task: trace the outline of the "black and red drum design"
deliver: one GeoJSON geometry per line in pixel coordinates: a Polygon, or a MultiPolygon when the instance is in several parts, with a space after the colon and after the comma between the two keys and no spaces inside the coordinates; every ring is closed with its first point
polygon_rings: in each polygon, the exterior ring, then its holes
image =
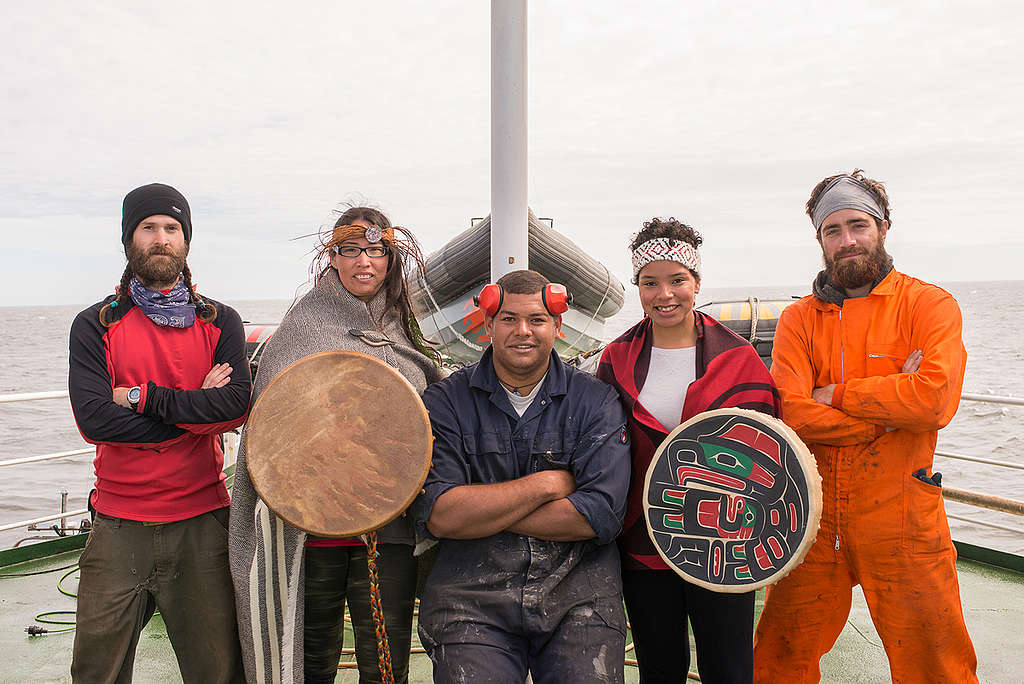
{"type": "Polygon", "coordinates": [[[744,409],[719,409],[698,414],[673,430],[657,449],[645,477],[644,513],[649,534],[662,559],[684,579],[714,591],[732,593],[747,592],[778,581],[799,564],[817,535],[821,512],[821,481],[813,456],[791,428],[768,415],[744,409]]]}

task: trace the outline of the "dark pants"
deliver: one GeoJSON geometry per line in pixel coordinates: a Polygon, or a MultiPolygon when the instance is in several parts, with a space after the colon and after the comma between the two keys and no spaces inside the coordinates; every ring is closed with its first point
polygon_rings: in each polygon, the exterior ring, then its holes
{"type": "Polygon", "coordinates": [[[584,605],[569,611],[552,634],[517,634],[503,631],[488,625],[478,625],[474,630],[479,641],[473,642],[439,644],[430,650],[435,684],[461,684],[467,682],[478,684],[523,684],[528,672],[534,684],[555,684],[598,683],[621,684],[624,679],[624,635],[619,627],[610,625],[593,606],[584,605]]]}
{"type": "Polygon", "coordinates": [[[751,684],[753,677],[753,621],[755,592],[735,594],[713,592],[685,581],[671,570],[625,570],[623,574],[623,591],[642,684],[678,683],[685,682],[689,664],[688,616],[692,626],[696,646],[699,675],[705,684],[751,684]]]}
{"type": "Polygon", "coordinates": [[[136,648],[141,631],[158,607],[162,615],[184,682],[198,684],[244,682],[237,628],[233,587],[227,563],[227,508],[181,521],[155,525],[97,515],[80,562],[80,575],[72,669],[72,681],[86,684],[131,682],[136,648]]]}
{"type": "MultiPolygon", "coordinates": [[[[304,674],[306,684],[334,683],[343,646],[344,610],[347,601],[352,622],[360,683],[381,683],[378,661],[376,635],[370,605],[369,580],[365,547],[307,547],[305,561],[304,646],[304,674]]],[[[401,684],[407,683],[417,572],[417,563],[412,554],[412,547],[404,544],[379,544],[377,565],[381,599],[395,682],[401,684]]]]}

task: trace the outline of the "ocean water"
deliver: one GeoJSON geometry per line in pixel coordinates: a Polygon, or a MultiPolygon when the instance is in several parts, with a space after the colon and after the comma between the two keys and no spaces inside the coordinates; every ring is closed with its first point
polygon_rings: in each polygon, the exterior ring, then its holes
{"type": "MultiPolygon", "coordinates": [[[[964,336],[969,358],[964,390],[971,393],[1024,397],[1024,281],[943,284],[959,301],[964,317],[964,336]]],[[[89,300],[73,306],[9,307],[0,309],[0,394],[67,389],[68,328],[77,312],[93,302],[89,300]]],[[[59,511],[61,489],[69,492],[69,510],[85,508],[85,500],[94,480],[91,454],[57,460],[0,468],[0,525],[59,511]]],[[[952,423],[940,432],[938,450],[1016,463],[1024,465],[1024,408],[964,401],[952,423]]],[[[0,461],[86,447],[76,428],[67,398],[0,405],[0,461]]],[[[953,538],[1024,555],[1024,521],[1020,517],[947,501],[947,514],[1021,530],[1019,534],[950,519],[953,538]]],[[[935,464],[946,485],[1024,501],[1024,471],[937,457],[935,464]]],[[[697,303],[752,296],[771,298],[807,294],[807,288],[703,289],[697,303]]],[[[290,300],[228,302],[249,322],[277,322],[289,306],[290,300]]],[[[629,287],[624,310],[606,323],[606,336],[613,338],[643,316],[634,288],[629,287]]],[[[0,548],[7,548],[30,533],[20,530],[0,533],[0,548]]]]}

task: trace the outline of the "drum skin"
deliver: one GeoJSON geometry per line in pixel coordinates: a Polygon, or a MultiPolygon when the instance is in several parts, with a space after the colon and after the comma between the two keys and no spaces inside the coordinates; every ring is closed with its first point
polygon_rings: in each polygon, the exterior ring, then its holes
{"type": "Polygon", "coordinates": [[[420,491],[430,466],[432,436],[426,409],[413,386],[393,368],[377,358],[357,352],[333,351],[306,356],[282,370],[256,400],[246,425],[246,465],[255,490],[273,512],[293,526],[321,537],[350,537],[379,528],[401,515],[420,491]]]}
{"type": "Polygon", "coordinates": [[[800,563],[816,537],[821,515],[821,479],[812,455],[793,430],[779,420],[758,412],[741,409],[719,409],[698,414],[673,430],[660,445],[646,473],[644,493],[644,515],[650,537],[663,560],[685,580],[717,592],[734,593],[746,592],[777,582],[800,563]]]}

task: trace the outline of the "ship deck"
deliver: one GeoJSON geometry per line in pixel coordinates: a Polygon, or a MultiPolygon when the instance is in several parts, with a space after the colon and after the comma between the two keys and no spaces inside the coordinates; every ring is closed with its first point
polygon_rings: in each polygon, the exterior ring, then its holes
{"type": "MultiPolygon", "coordinates": [[[[57,582],[77,562],[78,550],[0,568],[0,574],[31,573],[72,566],[65,570],[19,577],[0,577],[0,653],[6,654],[0,667],[0,682],[13,684],[55,682],[69,682],[73,631],[29,637],[24,630],[29,624],[41,624],[35,616],[44,611],[75,610],[75,599],[58,592],[57,582]]],[[[1024,659],[1024,635],[1019,628],[1024,622],[1024,574],[963,559],[958,562],[961,591],[967,624],[978,653],[980,681],[996,683],[1019,682],[1024,659]]],[[[856,589],[852,612],[835,648],[822,659],[823,682],[882,683],[890,681],[885,653],[873,627],[862,595],[856,589]]],[[[135,681],[141,683],[182,681],[161,619],[157,615],[147,626],[139,643],[135,668],[135,681]]],[[[411,683],[431,682],[429,661],[424,654],[412,655],[411,683]]],[[[354,669],[341,669],[336,681],[353,684],[359,679],[354,669]]],[[[74,594],[78,573],[72,573],[63,583],[64,589],[74,594]]],[[[638,682],[637,668],[626,666],[626,682],[638,682]]],[[[758,612],[763,597],[759,591],[758,612]]],[[[352,644],[349,633],[345,645],[352,644]]],[[[71,620],[72,616],[55,616],[71,620]]]]}

